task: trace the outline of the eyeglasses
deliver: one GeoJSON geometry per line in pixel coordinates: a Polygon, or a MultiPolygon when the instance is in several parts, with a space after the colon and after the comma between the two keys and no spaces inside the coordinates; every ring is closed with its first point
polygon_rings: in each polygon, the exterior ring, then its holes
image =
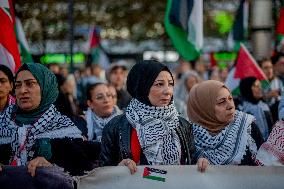
{"type": "Polygon", "coordinates": [[[111,93],[107,93],[105,94],[98,94],[96,97],[95,95],[95,99],[99,101],[104,101],[102,100],[113,98],[113,95],[111,93]]]}

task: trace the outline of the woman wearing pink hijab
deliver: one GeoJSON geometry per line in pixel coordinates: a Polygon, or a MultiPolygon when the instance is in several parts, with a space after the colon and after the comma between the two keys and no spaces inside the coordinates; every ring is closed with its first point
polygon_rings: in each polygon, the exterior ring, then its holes
{"type": "Polygon", "coordinates": [[[193,127],[193,131],[195,139],[195,143],[197,152],[197,157],[203,157],[209,160],[211,164],[218,165],[226,165],[230,164],[237,165],[255,165],[255,157],[257,150],[263,142],[260,132],[254,122],[255,118],[253,116],[237,110],[235,108],[234,102],[230,90],[221,82],[213,80],[208,80],[194,86],[190,91],[188,105],[188,113],[189,119],[193,127]]]}

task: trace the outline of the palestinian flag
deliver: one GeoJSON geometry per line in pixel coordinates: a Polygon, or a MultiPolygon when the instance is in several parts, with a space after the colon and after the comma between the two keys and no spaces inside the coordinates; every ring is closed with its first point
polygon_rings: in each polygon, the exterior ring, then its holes
{"type": "Polygon", "coordinates": [[[16,19],[16,35],[19,47],[21,58],[21,62],[24,63],[32,63],[33,61],[32,57],[30,53],[29,47],[25,36],[21,22],[17,17],[16,19]]]}
{"type": "Polygon", "coordinates": [[[88,50],[91,56],[91,64],[99,64],[104,70],[108,69],[110,63],[109,62],[108,56],[106,54],[100,44],[101,39],[100,36],[100,29],[97,27],[93,27],[90,32],[89,37],[89,41],[88,50]]]}
{"type": "Polygon", "coordinates": [[[12,5],[12,0],[1,0],[0,3],[0,55],[0,63],[5,65],[9,67],[13,72],[17,71],[21,64],[19,50],[17,45],[16,36],[14,31],[14,27],[15,19],[13,10],[12,5]]]}
{"type": "Polygon", "coordinates": [[[268,82],[266,76],[258,65],[257,63],[243,44],[240,44],[240,48],[238,54],[235,65],[231,70],[228,75],[227,80],[226,78],[225,84],[232,92],[234,96],[239,94],[239,84],[241,79],[252,76],[263,82],[262,83],[263,85],[268,84],[268,82]]]}
{"type": "Polygon", "coordinates": [[[166,31],[170,38],[175,48],[182,58],[188,61],[196,60],[200,56],[200,52],[203,44],[203,0],[168,0],[164,22],[166,31]]]}
{"type": "Polygon", "coordinates": [[[248,25],[248,17],[249,19],[248,12],[249,8],[247,0],[240,0],[240,3],[235,15],[235,18],[232,30],[229,35],[228,40],[228,46],[230,49],[234,49],[234,51],[238,51],[240,47],[240,44],[244,42],[245,41],[247,37],[248,25]]]}
{"type": "Polygon", "coordinates": [[[143,174],[143,178],[154,180],[158,181],[165,182],[166,177],[165,179],[165,177],[167,173],[167,171],[163,170],[157,169],[146,167],[145,166],[143,174]]]}
{"type": "Polygon", "coordinates": [[[276,44],[281,45],[283,39],[284,33],[284,8],[283,6],[280,10],[280,12],[278,22],[276,26],[276,44]]]}

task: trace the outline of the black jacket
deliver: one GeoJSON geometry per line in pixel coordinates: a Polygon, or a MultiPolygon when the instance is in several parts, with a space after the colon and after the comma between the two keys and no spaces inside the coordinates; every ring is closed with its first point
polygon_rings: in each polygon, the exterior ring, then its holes
{"type": "MultiPolygon", "coordinates": [[[[121,160],[129,158],[132,159],[131,148],[131,131],[132,127],[128,121],[125,114],[123,114],[115,117],[104,127],[102,135],[101,147],[100,162],[102,166],[116,166],[121,160]]],[[[192,128],[189,123],[183,118],[179,116],[179,120],[180,126],[176,130],[180,140],[181,146],[182,155],[181,160],[181,164],[186,164],[188,165],[196,163],[195,154],[195,149],[194,138],[192,128]]]]}

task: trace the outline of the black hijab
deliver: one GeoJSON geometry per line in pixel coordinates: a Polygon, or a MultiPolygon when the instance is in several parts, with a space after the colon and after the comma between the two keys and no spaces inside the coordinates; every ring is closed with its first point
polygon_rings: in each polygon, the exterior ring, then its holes
{"type": "Polygon", "coordinates": [[[157,61],[153,60],[144,60],[140,62],[139,62],[133,66],[128,75],[127,80],[127,89],[130,95],[134,98],[147,105],[152,106],[152,105],[149,100],[148,96],[149,96],[150,89],[154,82],[157,77],[161,71],[168,71],[171,75],[173,79],[173,77],[170,71],[167,66],[157,61]]]}
{"type": "Polygon", "coordinates": [[[242,96],[244,99],[245,100],[254,104],[257,104],[258,103],[260,99],[257,99],[253,96],[252,87],[254,83],[257,79],[256,77],[249,77],[242,79],[240,82],[240,92],[242,96]]]}
{"type": "Polygon", "coordinates": [[[10,83],[13,83],[14,81],[14,77],[12,72],[8,67],[4,65],[0,65],[0,71],[1,71],[7,76],[10,83]]]}

